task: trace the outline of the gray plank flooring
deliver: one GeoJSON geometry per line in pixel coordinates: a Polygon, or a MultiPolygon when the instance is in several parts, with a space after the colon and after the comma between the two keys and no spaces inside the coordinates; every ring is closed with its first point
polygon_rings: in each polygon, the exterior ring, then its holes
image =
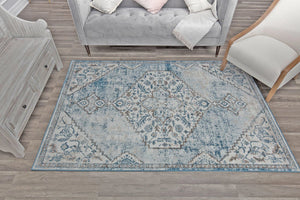
{"type": "MultiPolygon", "coordinates": [[[[22,199],[35,200],[39,199],[76,200],[86,199],[109,200],[118,200],[125,199],[136,200],[140,199],[151,200],[195,200],[202,199],[211,200],[215,199],[226,200],[235,200],[239,199],[256,200],[260,199],[269,200],[293,200],[300,199],[300,173],[237,173],[205,172],[141,173],[81,172],[32,172],[30,169],[51,116],[70,63],[71,59],[117,60],[214,60],[214,47],[198,48],[192,52],[184,48],[148,47],[92,47],[93,58],[87,57],[84,47],[79,44],[66,0],[52,0],[51,5],[45,0],[32,0],[31,4],[19,16],[28,20],[45,19],[48,23],[64,64],[64,69],[60,72],[54,71],[23,134],[21,141],[26,149],[26,155],[24,159],[16,159],[11,155],[0,151],[0,200],[17,200],[22,199]]],[[[300,79],[293,80],[280,90],[271,101],[270,106],[298,162],[300,162],[300,79]]],[[[233,21],[229,36],[231,37],[247,27],[262,15],[273,0],[240,0],[233,21]]],[[[258,83],[263,95],[267,95],[269,89],[262,84],[258,83]]],[[[216,59],[221,61],[226,46],[221,49],[220,56],[216,59]]]]}

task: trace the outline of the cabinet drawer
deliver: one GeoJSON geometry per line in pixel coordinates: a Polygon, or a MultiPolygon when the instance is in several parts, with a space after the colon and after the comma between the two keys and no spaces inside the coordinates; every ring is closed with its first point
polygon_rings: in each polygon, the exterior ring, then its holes
{"type": "Polygon", "coordinates": [[[26,84],[17,98],[13,103],[11,108],[10,109],[6,118],[6,122],[5,123],[7,128],[18,138],[21,133],[22,129],[24,128],[26,123],[32,112],[35,105],[35,100],[37,96],[37,93],[34,88],[30,84],[26,84]]]}
{"type": "Polygon", "coordinates": [[[39,87],[39,88],[43,88],[47,81],[49,76],[51,73],[55,64],[54,61],[54,60],[50,52],[49,51],[45,51],[47,52],[41,58],[37,64],[37,65],[35,68],[35,70],[32,76],[33,78],[37,83],[39,87]]]}

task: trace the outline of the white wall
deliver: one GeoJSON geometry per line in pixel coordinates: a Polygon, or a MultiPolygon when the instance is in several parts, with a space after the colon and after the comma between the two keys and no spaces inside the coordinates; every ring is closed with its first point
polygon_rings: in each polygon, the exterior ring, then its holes
{"type": "Polygon", "coordinates": [[[28,3],[28,0],[0,0],[0,5],[1,5],[8,10],[11,14],[16,15],[17,15],[25,8],[28,3]]]}

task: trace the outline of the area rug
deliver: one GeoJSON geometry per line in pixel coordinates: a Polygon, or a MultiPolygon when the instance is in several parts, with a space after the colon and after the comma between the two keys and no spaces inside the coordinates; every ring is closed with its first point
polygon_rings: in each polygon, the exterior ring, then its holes
{"type": "Polygon", "coordinates": [[[106,171],[258,171],[291,172],[299,171],[299,167],[275,119],[252,78],[234,66],[230,65],[222,73],[219,69],[221,62],[215,61],[72,61],[63,87],[55,109],[33,166],[32,170],[106,171]]]}

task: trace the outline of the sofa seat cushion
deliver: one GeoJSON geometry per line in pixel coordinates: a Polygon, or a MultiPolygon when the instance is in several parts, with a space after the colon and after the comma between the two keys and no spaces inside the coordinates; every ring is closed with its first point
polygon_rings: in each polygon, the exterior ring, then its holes
{"type": "Polygon", "coordinates": [[[233,44],[230,49],[229,54],[227,59],[232,63],[238,66],[244,71],[256,78],[268,86],[272,87],[278,78],[282,71],[284,69],[298,56],[297,52],[286,44],[278,40],[268,36],[262,35],[256,35],[243,40],[238,41],[233,44]]]}
{"type": "MultiPolygon", "coordinates": [[[[147,45],[176,46],[182,46],[184,45],[172,35],[172,31],[181,20],[189,14],[187,9],[183,8],[163,8],[158,14],[151,14],[142,8],[119,8],[116,12],[111,15],[102,13],[96,10],[92,10],[87,19],[84,29],[87,39],[87,44],[100,45],[128,45],[132,46],[141,45],[147,45]]],[[[221,33],[221,27],[218,21],[216,22],[212,29],[206,36],[208,38],[218,38],[221,33]]]]}

